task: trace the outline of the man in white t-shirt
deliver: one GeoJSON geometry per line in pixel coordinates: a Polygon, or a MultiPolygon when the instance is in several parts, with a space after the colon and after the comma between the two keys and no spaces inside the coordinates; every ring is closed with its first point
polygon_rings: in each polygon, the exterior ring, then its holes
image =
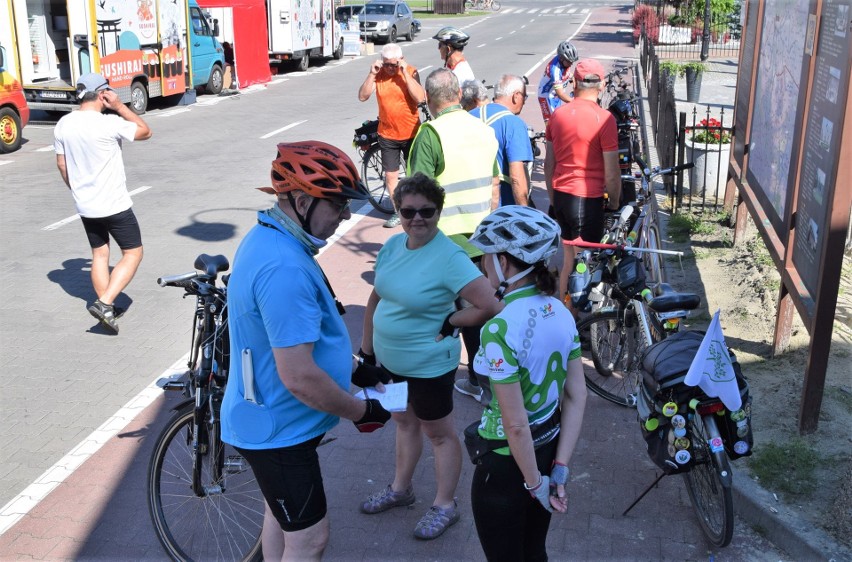
{"type": "Polygon", "coordinates": [[[80,102],[80,108],[60,119],[54,131],[54,144],[59,172],[72,194],[92,249],[91,278],[97,299],[87,310],[109,330],[118,334],[117,313],[114,300],[131,281],[141,261],[143,254],[140,229],[132,208],[132,202],[128,193],[121,149],[122,141],[147,140],[153,133],[144,121],[123,104],[101,74],[88,73],[81,76],[77,83],[77,97],[80,102]],[[110,235],[114,238],[123,253],[111,274],[109,269],[110,235]],[[103,115],[105,109],[113,110],[117,115],[103,115]]]}

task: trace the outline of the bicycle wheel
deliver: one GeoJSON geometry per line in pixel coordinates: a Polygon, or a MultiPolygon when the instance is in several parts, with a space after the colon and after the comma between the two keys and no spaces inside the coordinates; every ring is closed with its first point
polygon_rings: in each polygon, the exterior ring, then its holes
{"type": "Polygon", "coordinates": [[[230,446],[220,441],[218,422],[198,432],[199,455],[203,457],[201,478],[206,494],[200,497],[192,492],[193,447],[193,404],[189,403],[176,414],[161,433],[155,445],[148,471],[148,505],[158,539],[170,557],[176,560],[235,560],[258,561],[262,558],[260,538],[264,514],[264,500],[248,463],[230,446]]]}
{"type": "MultiPolygon", "coordinates": [[[[642,254],[643,263],[646,273],[646,279],[648,286],[655,287],[666,280],[664,278],[662,255],[650,252],[646,252],[642,254]]],[[[645,239],[641,244],[648,249],[656,250],[661,249],[660,237],[658,228],[655,223],[648,226],[645,239]]],[[[649,212],[657,212],[653,205],[649,212]]]]}
{"type": "MultiPolygon", "coordinates": [[[[385,182],[385,176],[381,156],[381,148],[376,144],[369,148],[364,155],[362,165],[362,180],[367,188],[370,202],[374,208],[388,215],[392,214],[394,210],[390,195],[385,182]]],[[[404,177],[404,170],[401,165],[400,172],[400,177],[404,177]]]]}
{"type": "Polygon", "coordinates": [[[621,406],[635,408],[640,377],[639,369],[641,354],[647,346],[644,336],[638,326],[626,326],[622,312],[613,310],[597,311],[580,321],[577,325],[583,347],[584,358],[591,359],[595,369],[584,366],[586,385],[591,391],[605,399],[621,406]]]}
{"type": "Polygon", "coordinates": [[[491,7],[492,11],[499,11],[502,7],[500,2],[496,0],[492,0],[491,7]]]}
{"type": "Polygon", "coordinates": [[[717,462],[708,445],[709,435],[700,415],[695,415],[692,422],[692,453],[694,457],[694,467],[683,475],[690,499],[703,531],[711,543],[716,547],[725,547],[731,542],[734,523],[732,488],[723,486],[719,473],[717,462]]]}

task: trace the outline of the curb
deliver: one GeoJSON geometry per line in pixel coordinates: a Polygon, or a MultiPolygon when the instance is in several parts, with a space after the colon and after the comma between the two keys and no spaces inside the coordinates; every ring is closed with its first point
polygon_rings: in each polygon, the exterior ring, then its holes
{"type": "Polygon", "coordinates": [[[852,560],[852,550],[845,547],[825,532],[798,516],[792,508],[776,500],[773,494],[764,489],[745,474],[734,471],[733,489],[735,512],[744,519],[761,534],[792,556],[796,560],[852,560]]]}
{"type": "MultiPolygon", "coordinates": [[[[733,470],[733,491],[735,513],[766,538],[787,553],[795,560],[822,560],[829,561],[852,560],[852,549],[847,548],[825,532],[802,518],[791,507],[776,500],[774,496],[745,474],[741,474],[739,470],[733,470]]],[[[644,77],[637,47],[637,60],[635,68],[639,77],[637,81],[637,93],[641,99],[642,135],[649,152],[648,157],[648,164],[652,166],[660,163],[653,145],[653,129],[647,95],[643,95],[644,77]]],[[[665,232],[666,221],[660,220],[662,228],[661,234],[665,232]]],[[[712,87],[725,84],[707,84],[712,87]]]]}

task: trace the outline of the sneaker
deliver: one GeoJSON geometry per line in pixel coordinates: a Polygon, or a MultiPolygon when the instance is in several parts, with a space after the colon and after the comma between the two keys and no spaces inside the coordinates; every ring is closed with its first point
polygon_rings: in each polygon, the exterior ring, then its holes
{"type": "Polygon", "coordinates": [[[398,214],[394,213],[389,217],[383,225],[384,228],[395,228],[401,224],[401,220],[398,214]]]}
{"type": "Polygon", "coordinates": [[[482,391],[481,387],[472,384],[467,378],[457,380],[454,384],[455,390],[464,395],[470,396],[480,403],[482,396],[482,391]]]}
{"type": "Polygon", "coordinates": [[[409,486],[404,492],[394,492],[389,484],[387,488],[370,496],[367,501],[361,504],[360,509],[362,513],[371,514],[379,513],[395,507],[407,506],[413,504],[416,498],[413,492],[413,487],[409,486]]]}
{"type": "Polygon", "coordinates": [[[460,515],[457,504],[454,500],[452,508],[441,508],[437,506],[432,506],[428,512],[422,517],[416,526],[414,532],[414,536],[419,539],[428,540],[436,538],[442,534],[451,526],[460,520],[460,515]]]}
{"type": "Polygon", "coordinates": [[[98,319],[105,328],[117,334],[119,331],[118,325],[116,319],[115,309],[113,305],[107,305],[103,303],[98,299],[88,308],[88,310],[92,316],[98,319]]]}
{"type": "Polygon", "coordinates": [[[122,317],[125,313],[127,309],[114,305],[113,304],[114,314],[115,318],[118,319],[122,317]]]}

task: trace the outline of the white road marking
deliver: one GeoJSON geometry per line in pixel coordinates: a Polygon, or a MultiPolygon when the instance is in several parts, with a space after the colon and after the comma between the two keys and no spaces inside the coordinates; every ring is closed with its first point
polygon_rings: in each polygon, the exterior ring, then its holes
{"type": "MultiPolygon", "coordinates": [[[[75,214],[75,215],[68,217],[57,222],[42,228],[42,231],[50,231],[55,230],[65,225],[80,219],[80,214],[75,214]]],[[[145,191],[153,187],[151,186],[143,186],[132,191],[128,195],[132,196],[145,191]]],[[[0,534],[2,534],[1,530],[0,534]]]]}
{"type": "Polygon", "coordinates": [[[486,43],[482,43],[484,44],[477,45],[477,47],[475,48],[480,48],[485,46],[488,44],[486,43]]]}
{"type": "Polygon", "coordinates": [[[178,108],[161,112],[153,115],[153,117],[169,117],[191,111],[190,107],[186,107],[182,108],[178,108]]]}
{"type": "Polygon", "coordinates": [[[298,121],[276,130],[266,134],[260,137],[260,139],[266,139],[271,137],[279,133],[283,132],[301,124],[307,121],[302,119],[302,121],[298,121]]]}
{"type": "Polygon", "coordinates": [[[577,8],[572,8],[568,10],[569,15],[577,12],[577,8]]]}
{"type": "MultiPolygon", "coordinates": [[[[159,379],[182,373],[186,370],[188,354],[185,354],[151,382],[146,388],[128,402],[67,454],[3,507],[0,511],[0,535],[6,532],[43,500],[112,438],[128,425],[144,410],[163,394],[163,390],[156,384],[159,379]]],[[[350,219],[342,223],[333,236],[328,239],[328,244],[319,250],[319,255],[331,248],[337,240],[368,215],[372,208],[368,201],[363,201],[360,207],[352,210],[350,219]]]]}
{"type": "MultiPolygon", "coordinates": [[[[555,54],[555,49],[550,52],[541,59],[523,75],[526,76],[531,76],[534,71],[541,65],[552,58],[555,54]]],[[[572,40],[579,32],[587,22],[591,14],[588,14],[581,24],[577,28],[577,29],[571,36],[567,38],[568,41],[572,40]]]]}
{"type": "Polygon", "coordinates": [[[41,152],[55,151],[55,147],[51,145],[52,146],[48,146],[37,149],[36,151],[41,152]]]}
{"type": "Polygon", "coordinates": [[[502,36],[500,37],[495,38],[495,41],[498,41],[502,39],[503,38],[502,36]]]}
{"type": "Polygon", "coordinates": [[[422,67],[418,69],[418,72],[421,72],[426,70],[432,68],[433,65],[429,65],[422,67]]]}
{"type": "Polygon", "coordinates": [[[142,411],[155,401],[164,391],[155,384],[159,378],[181,373],[186,370],[187,354],[182,357],[109,418],[54,465],[48,469],[31,484],[0,509],[0,536],[15,524],[62,483],[114,436],[125,427],[142,411]]]}
{"type": "Polygon", "coordinates": [[[270,84],[277,84],[282,83],[288,81],[288,78],[278,78],[276,79],[272,80],[271,79],[270,84]]]}
{"type": "Polygon", "coordinates": [[[0,161],[0,166],[13,163],[15,161],[13,160],[2,160],[4,161],[0,161]]]}

